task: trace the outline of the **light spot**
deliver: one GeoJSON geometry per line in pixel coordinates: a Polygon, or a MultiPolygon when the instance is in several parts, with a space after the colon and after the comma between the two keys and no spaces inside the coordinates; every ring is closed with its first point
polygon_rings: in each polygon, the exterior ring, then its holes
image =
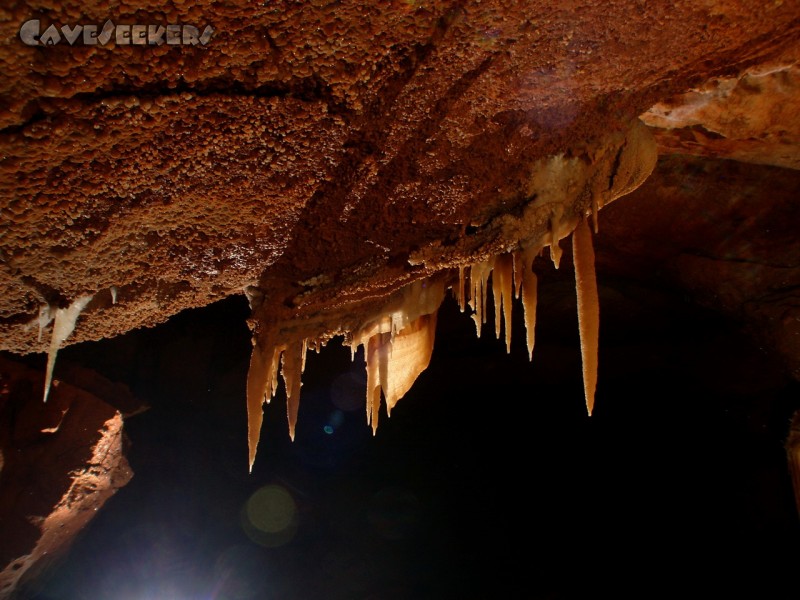
{"type": "Polygon", "coordinates": [[[261,488],[251,495],[244,507],[242,513],[242,524],[245,532],[252,541],[266,547],[275,547],[285,545],[294,537],[297,529],[297,508],[293,497],[283,486],[276,484],[271,484],[261,488]]]}

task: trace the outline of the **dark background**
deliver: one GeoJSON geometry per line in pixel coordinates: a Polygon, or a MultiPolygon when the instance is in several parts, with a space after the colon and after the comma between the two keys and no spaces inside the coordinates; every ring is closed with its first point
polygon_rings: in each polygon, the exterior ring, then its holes
{"type": "Polygon", "coordinates": [[[601,279],[600,375],[594,416],[585,415],[572,274],[563,268],[545,279],[541,287],[534,362],[527,361],[521,303],[515,302],[512,353],[494,336],[491,310],[480,340],[471,321],[448,296],[440,310],[432,364],[388,418],[383,410],[377,436],[373,438],[364,413],[365,375],[362,355],[351,364],[350,351],[334,339],[320,354],[308,353],[295,443],[288,439],[283,383],[267,412],[254,473],[247,473],[245,385],[250,349],[247,303],[242,296],[178,315],[160,327],[132,332],[115,339],[66,347],[58,360],[74,361],[128,385],[151,409],[125,420],[134,479],[105,505],[48,580],[22,592],[19,597],[41,600],[239,599],[582,598],[601,593],[617,597],[715,597],[735,591],[751,598],[796,598],[799,528],[783,446],[793,411],[800,407],[798,389],[772,357],[754,345],[738,326],[664,291],[621,280],[601,279]],[[289,492],[297,508],[294,528],[285,536],[248,537],[242,515],[249,497],[269,483],[289,492]]]}

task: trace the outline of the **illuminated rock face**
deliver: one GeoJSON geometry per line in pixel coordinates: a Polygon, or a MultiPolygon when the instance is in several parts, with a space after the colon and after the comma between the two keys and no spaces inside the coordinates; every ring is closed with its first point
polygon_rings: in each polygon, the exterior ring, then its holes
{"type": "MultiPolygon", "coordinates": [[[[3,534],[0,544],[0,597],[7,598],[22,581],[34,579],[62,556],[79,532],[113,494],[130,480],[132,473],[123,454],[122,414],[89,392],[62,382],[53,390],[46,406],[41,403],[42,374],[19,364],[0,357],[0,412],[3,416],[0,432],[0,453],[5,459],[0,466],[0,518],[3,534]]],[[[94,387],[108,385],[102,379],[95,377],[94,387]]]]}
{"type": "Polygon", "coordinates": [[[657,104],[642,116],[644,122],[653,127],[662,153],[694,154],[709,157],[727,158],[740,161],[799,169],[800,165],[797,149],[800,137],[800,67],[792,62],[761,66],[729,78],[713,79],[699,88],[657,104]]]}

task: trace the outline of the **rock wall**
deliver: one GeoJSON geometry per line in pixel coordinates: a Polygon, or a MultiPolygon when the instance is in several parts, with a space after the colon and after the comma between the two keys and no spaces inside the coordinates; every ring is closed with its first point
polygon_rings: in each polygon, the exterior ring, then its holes
{"type": "MultiPolygon", "coordinates": [[[[123,454],[123,421],[120,412],[88,392],[65,383],[56,386],[47,405],[41,405],[42,373],[0,356],[0,453],[3,457],[0,474],[0,597],[7,599],[20,583],[37,577],[66,552],[75,537],[110,497],[130,480],[132,473],[123,454]]],[[[95,378],[99,385],[105,385],[102,378],[95,378]]]]}

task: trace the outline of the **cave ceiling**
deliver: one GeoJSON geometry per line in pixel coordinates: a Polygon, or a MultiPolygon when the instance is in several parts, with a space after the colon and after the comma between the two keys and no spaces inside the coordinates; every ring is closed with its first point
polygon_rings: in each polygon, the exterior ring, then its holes
{"type": "Polygon", "coordinates": [[[21,354],[46,351],[51,337],[37,335],[41,307],[64,308],[82,296],[92,296],[67,344],[110,337],[253,288],[265,297],[274,319],[306,318],[334,305],[384,297],[403,285],[519,246],[519,239],[541,237],[550,223],[525,222],[526,231],[505,232],[501,221],[518,217],[536,200],[537,173],[549,158],[559,156],[588,167],[560,204],[573,217],[589,206],[584,188],[613,186],[615,161],[632,123],[639,117],[655,131],[661,153],[682,152],[796,168],[798,11],[793,1],[763,6],[748,2],[666,3],[575,3],[555,9],[550,3],[370,2],[142,3],[5,3],[0,18],[3,39],[0,126],[0,181],[2,200],[0,329],[3,349],[21,354]],[[38,18],[40,37],[48,25],[104,24],[111,17],[117,23],[186,24],[214,30],[206,44],[126,45],[114,37],[104,45],[77,42],[30,46],[20,41],[20,24],[38,18]]]}

